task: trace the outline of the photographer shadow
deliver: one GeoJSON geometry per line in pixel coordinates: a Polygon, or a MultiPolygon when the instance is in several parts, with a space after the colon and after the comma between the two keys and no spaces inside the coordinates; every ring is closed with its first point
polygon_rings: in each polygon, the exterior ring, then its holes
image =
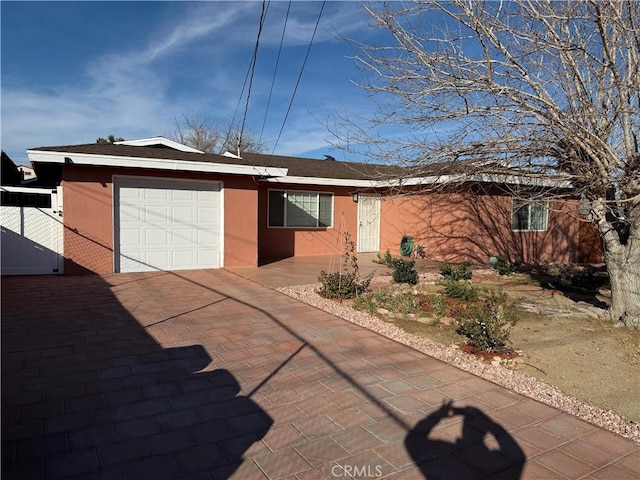
{"type": "Polygon", "coordinates": [[[447,401],[437,410],[415,425],[405,438],[405,448],[426,479],[454,479],[477,478],[479,472],[485,477],[515,480],[520,479],[526,459],[523,451],[515,440],[505,429],[485,415],[482,411],[474,407],[452,407],[452,401],[447,401]],[[462,415],[462,435],[453,442],[438,436],[436,426],[446,419],[462,415]]]}

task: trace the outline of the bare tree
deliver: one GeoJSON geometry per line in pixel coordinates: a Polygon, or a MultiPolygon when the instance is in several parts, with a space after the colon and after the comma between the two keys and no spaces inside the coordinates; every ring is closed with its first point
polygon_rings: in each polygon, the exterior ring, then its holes
{"type": "Polygon", "coordinates": [[[476,174],[498,174],[542,179],[547,182],[570,182],[572,195],[580,195],[590,206],[590,218],[600,233],[612,289],[611,321],[640,328],[640,14],[640,3],[627,0],[577,0],[562,2],[526,0],[503,2],[468,0],[428,0],[392,4],[376,4],[366,7],[376,26],[387,32],[388,44],[359,45],[358,63],[372,75],[362,86],[377,102],[377,111],[365,128],[346,118],[338,130],[339,143],[344,149],[357,151],[367,144],[372,157],[420,169],[440,162],[450,172],[456,162],[464,162],[464,171],[476,174]],[[392,125],[405,127],[407,134],[397,141],[380,135],[379,130],[392,125]]]}
{"type": "Polygon", "coordinates": [[[176,130],[170,136],[174,140],[202,151],[206,153],[221,154],[227,151],[236,154],[244,152],[253,153],[263,153],[266,149],[265,144],[256,139],[254,134],[245,131],[240,139],[240,131],[232,127],[223,129],[212,123],[205,117],[200,117],[196,115],[183,115],[182,122],[176,122],[176,130]]]}

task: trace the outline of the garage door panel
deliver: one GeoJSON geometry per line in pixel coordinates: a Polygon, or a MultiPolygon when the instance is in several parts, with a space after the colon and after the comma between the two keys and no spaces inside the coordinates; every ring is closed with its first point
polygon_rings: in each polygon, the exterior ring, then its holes
{"type": "Polygon", "coordinates": [[[156,247],[167,247],[169,244],[169,237],[167,232],[165,229],[157,228],[148,228],[143,232],[145,233],[146,245],[156,247]]]}
{"type": "Polygon", "coordinates": [[[124,228],[121,227],[120,232],[120,237],[121,243],[132,246],[141,245],[141,236],[142,232],[136,229],[124,228]]]}
{"type": "Polygon", "coordinates": [[[163,225],[170,221],[170,217],[168,215],[168,207],[163,205],[150,205],[143,209],[144,213],[141,220],[149,223],[155,225],[163,225]]]}
{"type": "Polygon", "coordinates": [[[188,268],[195,263],[194,252],[187,250],[180,250],[172,252],[172,262],[176,269],[183,269],[188,268]]]}
{"type": "Polygon", "coordinates": [[[221,266],[220,238],[221,234],[221,214],[220,207],[221,184],[217,182],[201,182],[181,180],[139,179],[131,177],[116,179],[116,196],[118,200],[119,236],[116,240],[118,247],[119,271],[138,271],[207,268],[216,268],[221,266]]]}
{"type": "Polygon", "coordinates": [[[171,206],[171,219],[175,222],[181,224],[188,227],[194,227],[194,208],[191,206],[171,206]]]}
{"type": "Polygon", "coordinates": [[[171,199],[177,201],[187,201],[191,202],[197,199],[196,192],[189,190],[181,190],[171,190],[171,199]]]}
{"type": "Polygon", "coordinates": [[[162,188],[146,188],[143,192],[144,198],[151,201],[160,201],[165,202],[171,199],[171,194],[166,189],[162,188]]]}
{"type": "Polygon", "coordinates": [[[197,233],[197,244],[202,245],[208,245],[212,244],[217,246],[217,242],[218,232],[213,230],[199,230],[197,233]]]}
{"type": "Polygon", "coordinates": [[[141,191],[137,189],[133,188],[124,187],[120,189],[120,198],[123,199],[139,199],[141,196],[141,191]]]}
{"type": "Polygon", "coordinates": [[[215,257],[213,252],[211,251],[198,251],[197,254],[197,259],[198,263],[203,264],[209,264],[213,262],[215,262],[215,257]]]}
{"type": "Polygon", "coordinates": [[[144,256],[145,260],[145,264],[142,268],[150,270],[157,269],[161,266],[170,264],[169,259],[169,253],[165,250],[160,250],[158,251],[153,250],[149,251],[146,251],[144,256]]]}
{"type": "Polygon", "coordinates": [[[213,207],[209,208],[200,206],[196,208],[197,220],[200,223],[207,223],[214,224],[216,219],[219,215],[219,210],[213,207]]]}
{"type": "Polygon", "coordinates": [[[173,229],[171,233],[172,233],[172,243],[177,246],[197,246],[195,239],[196,235],[194,229],[173,229]]]}

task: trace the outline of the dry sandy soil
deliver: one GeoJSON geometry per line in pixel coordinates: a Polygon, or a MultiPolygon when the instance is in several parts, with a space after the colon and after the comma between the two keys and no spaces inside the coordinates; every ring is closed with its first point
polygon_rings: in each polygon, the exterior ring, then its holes
{"type": "MultiPolygon", "coordinates": [[[[487,274],[474,276],[474,284],[489,286],[501,286],[518,304],[518,322],[513,328],[511,335],[512,346],[522,354],[517,362],[508,364],[508,368],[513,368],[557,387],[565,393],[584,401],[615,412],[628,420],[640,423],[640,331],[613,327],[606,321],[606,310],[583,301],[572,300],[559,291],[543,289],[526,275],[516,274],[506,277],[487,274]]],[[[427,337],[448,345],[461,343],[464,338],[454,333],[453,328],[443,325],[423,324],[411,319],[393,319],[394,323],[411,333],[427,337]]]]}

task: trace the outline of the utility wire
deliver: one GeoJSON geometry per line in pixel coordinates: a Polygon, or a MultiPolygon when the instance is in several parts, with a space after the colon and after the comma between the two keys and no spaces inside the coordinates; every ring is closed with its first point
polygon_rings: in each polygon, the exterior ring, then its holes
{"type": "Polygon", "coordinates": [[[288,19],[290,11],[291,4],[291,0],[289,0],[286,15],[282,32],[281,39],[278,52],[272,80],[265,113],[261,130],[259,139],[259,143],[262,143],[263,134],[266,123],[274,86],[280,58],[284,40],[288,19]]]}
{"type": "MultiPolygon", "coordinates": [[[[258,36],[252,57],[249,63],[243,84],[242,90],[237,103],[236,108],[228,129],[226,133],[225,138],[224,144],[228,143],[230,133],[232,132],[242,99],[244,96],[244,92],[252,70],[252,68],[255,64],[257,45],[259,41],[260,33],[262,26],[265,12],[264,1],[263,1],[263,8],[260,19],[259,26],[258,36]]],[[[246,110],[245,112],[245,119],[246,117],[246,110]]]]}
{"type": "Polygon", "coordinates": [[[255,68],[257,61],[257,55],[259,47],[259,43],[266,15],[270,1],[263,0],[262,5],[262,9],[257,37],[252,60],[251,73],[251,77],[250,75],[248,90],[244,113],[239,136],[238,143],[238,150],[240,150],[240,145],[243,135],[248,111],[253,80],[255,72],[255,68]]]}
{"type": "Polygon", "coordinates": [[[316,23],[304,60],[290,101],[288,107],[283,123],[275,143],[272,153],[273,154],[276,148],[279,141],[284,128],[293,103],[301,78],[313,43],[319,24],[326,2],[326,0],[324,0],[321,7],[316,23]]]}

